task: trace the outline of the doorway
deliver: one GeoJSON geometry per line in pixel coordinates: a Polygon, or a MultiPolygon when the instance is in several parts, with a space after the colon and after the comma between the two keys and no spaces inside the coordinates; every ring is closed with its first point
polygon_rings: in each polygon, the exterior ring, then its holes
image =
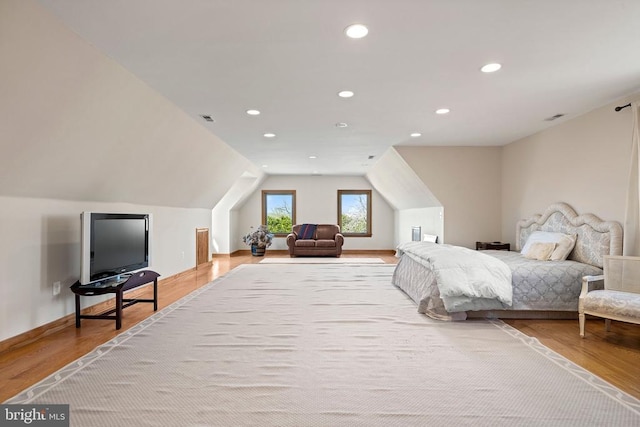
{"type": "Polygon", "coordinates": [[[196,268],[203,264],[209,264],[209,228],[196,228],[196,268]]]}

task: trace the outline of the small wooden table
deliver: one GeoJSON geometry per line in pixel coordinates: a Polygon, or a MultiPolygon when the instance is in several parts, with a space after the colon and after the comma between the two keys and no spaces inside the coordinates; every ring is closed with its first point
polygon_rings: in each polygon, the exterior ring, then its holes
{"type": "Polygon", "coordinates": [[[76,328],[81,327],[81,319],[100,319],[115,320],[116,324],[116,330],[121,329],[122,310],[127,307],[140,302],[154,304],[154,311],[157,311],[158,292],[157,291],[157,279],[160,275],[153,271],[145,270],[133,273],[125,280],[119,282],[114,280],[97,282],[87,285],[81,285],[79,281],[73,284],[70,288],[75,295],[76,324],[76,328]],[[104,295],[106,294],[115,294],[115,308],[96,315],[81,314],[80,296],[91,296],[104,295]],[[153,299],[126,299],[122,297],[125,292],[151,282],[153,282],[153,299]]]}
{"type": "Polygon", "coordinates": [[[483,242],[477,241],[476,244],[476,250],[505,250],[509,251],[510,249],[510,243],[504,243],[496,241],[497,242],[483,242]]]}

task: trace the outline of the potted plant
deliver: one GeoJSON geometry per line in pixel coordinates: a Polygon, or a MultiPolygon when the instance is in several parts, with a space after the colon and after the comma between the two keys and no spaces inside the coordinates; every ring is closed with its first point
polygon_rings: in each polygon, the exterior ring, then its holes
{"type": "Polygon", "coordinates": [[[269,231],[267,226],[261,225],[256,229],[254,231],[252,226],[252,230],[247,235],[243,236],[243,242],[251,247],[252,255],[257,256],[264,256],[265,250],[268,247],[272,244],[272,240],[274,235],[269,231]]]}

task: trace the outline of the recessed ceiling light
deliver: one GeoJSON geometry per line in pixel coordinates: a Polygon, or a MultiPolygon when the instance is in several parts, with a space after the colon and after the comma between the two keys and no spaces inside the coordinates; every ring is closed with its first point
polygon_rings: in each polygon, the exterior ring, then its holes
{"type": "Polygon", "coordinates": [[[339,128],[344,128],[348,127],[348,124],[343,122],[338,122],[340,123],[336,123],[335,126],[339,128]]]}
{"type": "Polygon", "coordinates": [[[245,112],[249,115],[255,116],[260,114],[260,111],[255,109],[250,109],[245,112]]]}
{"type": "Polygon", "coordinates": [[[265,133],[262,135],[266,138],[273,138],[277,135],[274,133],[265,133]]]}
{"type": "Polygon", "coordinates": [[[484,65],[481,69],[481,71],[487,73],[491,73],[499,70],[500,68],[501,70],[502,65],[498,63],[491,63],[484,65]]]}
{"type": "Polygon", "coordinates": [[[446,108],[441,108],[437,110],[436,109],[435,113],[440,115],[447,114],[450,112],[450,109],[446,108]]]}
{"type": "Polygon", "coordinates": [[[368,33],[368,29],[365,25],[359,24],[352,24],[345,28],[345,33],[348,37],[357,39],[365,37],[368,33]]]}
{"type": "Polygon", "coordinates": [[[315,159],[318,157],[314,155],[310,155],[309,158],[310,159],[315,159]]]}
{"type": "Polygon", "coordinates": [[[422,136],[422,134],[418,132],[414,132],[416,133],[411,133],[410,136],[415,138],[418,137],[422,136]]]}
{"type": "Polygon", "coordinates": [[[339,97],[345,98],[349,98],[354,96],[354,92],[353,91],[345,90],[344,91],[340,91],[338,94],[339,97]]]}

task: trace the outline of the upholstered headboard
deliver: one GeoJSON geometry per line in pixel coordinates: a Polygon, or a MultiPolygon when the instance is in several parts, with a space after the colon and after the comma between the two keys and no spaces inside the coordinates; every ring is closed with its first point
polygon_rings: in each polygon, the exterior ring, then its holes
{"type": "Polygon", "coordinates": [[[520,220],[516,227],[516,249],[520,251],[530,234],[534,231],[551,231],[577,235],[576,244],[568,259],[596,266],[602,268],[604,255],[622,255],[623,231],[621,225],[614,221],[604,221],[592,214],[577,215],[574,209],[565,203],[557,203],[548,207],[543,214],[537,214],[527,219],[520,220]]]}

